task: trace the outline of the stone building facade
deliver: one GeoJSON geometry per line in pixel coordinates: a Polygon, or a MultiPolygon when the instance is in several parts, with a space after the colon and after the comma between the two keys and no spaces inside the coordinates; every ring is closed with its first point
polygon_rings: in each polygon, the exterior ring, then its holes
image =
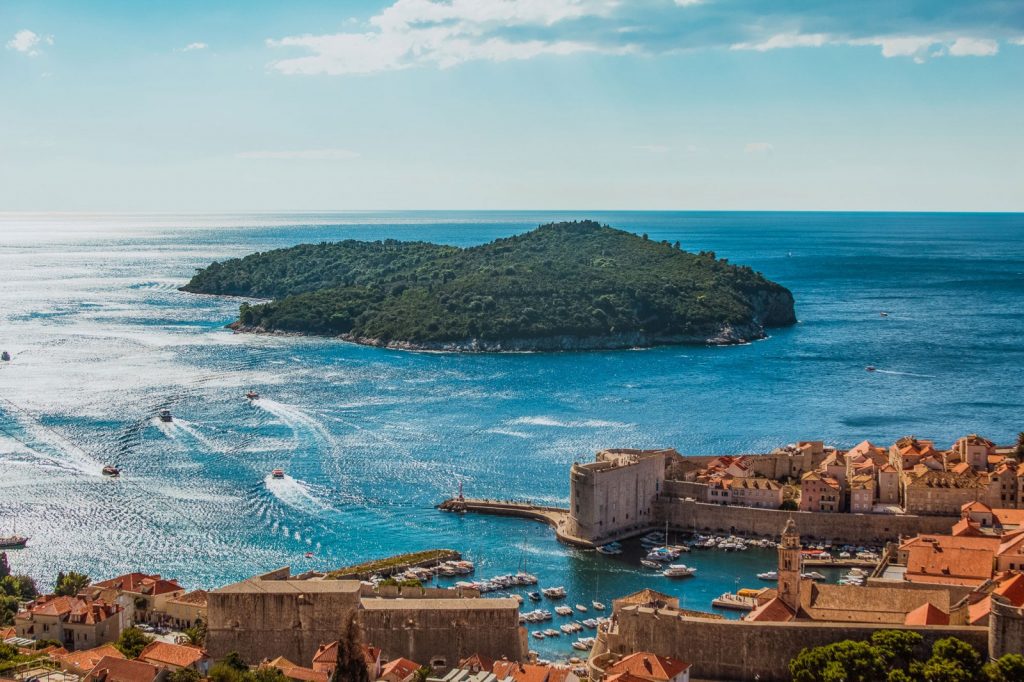
{"type": "Polygon", "coordinates": [[[405,657],[422,662],[440,662],[440,667],[456,665],[459,659],[475,653],[494,659],[524,660],[527,652],[525,632],[518,624],[518,603],[511,598],[479,599],[475,591],[411,588],[382,588],[378,593],[358,581],[292,578],[287,567],[209,592],[207,648],[215,660],[235,650],[249,663],[280,656],[300,664],[311,661],[320,646],[338,639],[355,616],[363,632],[364,642],[381,649],[383,660],[405,657]]]}
{"type": "Polygon", "coordinates": [[[654,519],[654,503],[663,490],[667,463],[671,458],[680,456],[673,450],[651,450],[617,449],[598,452],[594,463],[574,463],[570,472],[570,534],[596,541],[617,536],[621,533],[650,526],[654,519]]]}

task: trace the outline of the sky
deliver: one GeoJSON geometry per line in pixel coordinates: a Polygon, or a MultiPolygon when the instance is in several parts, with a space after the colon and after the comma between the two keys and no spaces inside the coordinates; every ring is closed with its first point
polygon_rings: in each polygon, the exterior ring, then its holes
{"type": "Polygon", "coordinates": [[[830,210],[1020,211],[1024,209],[1024,0],[355,0],[181,0],[176,2],[121,0],[0,0],[0,211],[91,211],[160,212],[445,209],[830,210]]]}

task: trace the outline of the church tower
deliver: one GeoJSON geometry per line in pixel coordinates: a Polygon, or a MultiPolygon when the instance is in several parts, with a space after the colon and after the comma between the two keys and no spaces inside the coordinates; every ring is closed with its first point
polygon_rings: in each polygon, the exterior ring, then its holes
{"type": "Polygon", "coordinates": [[[778,597],[797,614],[799,610],[800,602],[801,564],[801,544],[793,519],[789,518],[782,533],[778,553],[778,597]]]}

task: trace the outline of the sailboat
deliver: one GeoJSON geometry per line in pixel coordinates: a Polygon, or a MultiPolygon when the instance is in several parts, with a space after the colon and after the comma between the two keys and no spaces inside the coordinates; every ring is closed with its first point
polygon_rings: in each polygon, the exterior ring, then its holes
{"type": "Polygon", "coordinates": [[[16,520],[15,522],[12,534],[8,536],[0,536],[0,549],[17,549],[24,548],[30,538],[26,536],[19,535],[16,530],[16,520]]]}

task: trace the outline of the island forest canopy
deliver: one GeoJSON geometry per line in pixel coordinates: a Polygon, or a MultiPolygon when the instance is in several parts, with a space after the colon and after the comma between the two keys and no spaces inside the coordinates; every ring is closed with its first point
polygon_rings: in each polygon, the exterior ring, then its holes
{"type": "Polygon", "coordinates": [[[481,342],[498,351],[503,341],[525,343],[558,340],[562,347],[601,347],[707,341],[740,341],[763,336],[763,327],[795,323],[791,292],[745,266],[732,265],[710,253],[691,254],[675,246],[587,221],[546,224],[530,232],[465,249],[421,242],[344,240],[276,250],[213,264],[199,271],[182,290],[197,293],[272,298],[272,302],[255,305],[242,304],[236,328],[332,335],[367,343],[430,347],[481,342]],[[567,346],[566,337],[582,343],[567,346]]]}

